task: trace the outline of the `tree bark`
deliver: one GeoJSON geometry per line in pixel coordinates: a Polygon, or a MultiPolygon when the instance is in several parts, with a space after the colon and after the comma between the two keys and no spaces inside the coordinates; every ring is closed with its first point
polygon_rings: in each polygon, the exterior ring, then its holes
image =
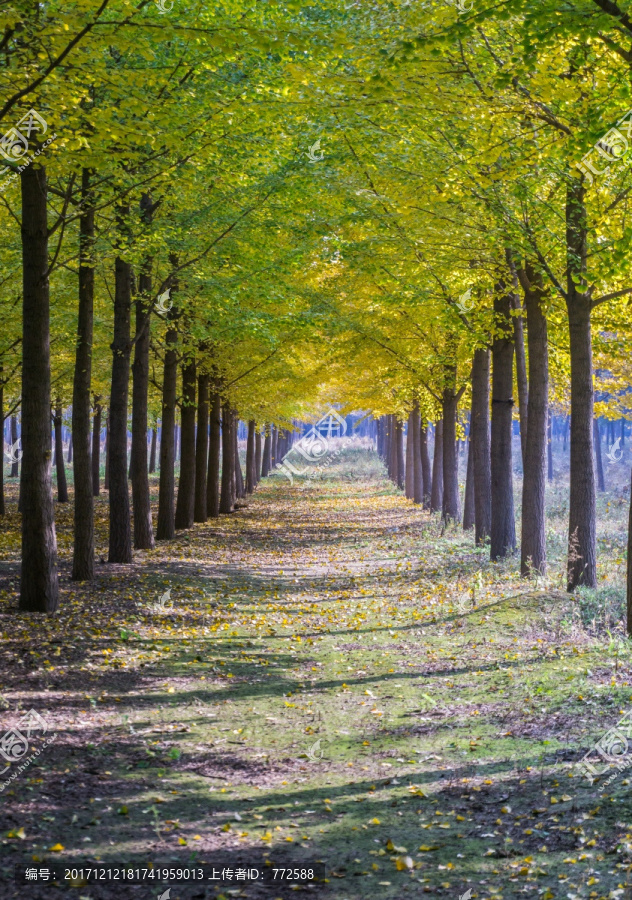
{"type": "Polygon", "coordinates": [[[109,454],[110,436],[110,414],[108,409],[106,416],[105,439],[104,456],[105,454],[104,477],[104,489],[109,492],[109,464],[110,458],[109,454]]]}
{"type": "MultiPolygon", "coordinates": [[[[177,371],[177,352],[176,348],[178,335],[176,330],[172,325],[166,333],[166,348],[164,358],[161,427],[158,518],[156,536],[157,540],[169,540],[175,538],[175,506],[174,502],[175,480],[175,430],[177,371]]],[[[168,315],[176,318],[173,306],[168,315]]]]}
{"type": "Polygon", "coordinates": [[[148,311],[152,290],[151,261],[147,259],[139,276],[139,295],[135,303],[135,341],[134,360],[132,368],[132,437],[130,466],[132,485],[132,497],[134,516],[134,548],[139,549],[153,549],[155,545],[151,511],[147,449],[150,327],[148,311]]]}
{"type": "Polygon", "coordinates": [[[567,305],[569,324],[569,339],[571,382],[569,544],[567,588],[571,592],[577,585],[596,586],[596,515],[595,478],[593,460],[593,374],[591,324],[591,301],[585,282],[586,260],[586,220],[583,183],[571,177],[567,189],[566,218],[567,265],[567,305]]]}
{"type": "Polygon", "coordinates": [[[23,276],[22,387],[21,409],[22,415],[22,469],[20,486],[22,509],[22,560],[19,607],[24,611],[53,613],[58,607],[57,549],[52,489],[51,454],[51,389],[50,356],[47,201],[47,182],[46,169],[27,166],[21,173],[22,222],[21,228],[23,276]]]}
{"type": "Polygon", "coordinates": [[[91,469],[92,475],[92,492],[93,496],[99,496],[100,492],[100,453],[101,423],[102,407],[100,401],[100,397],[94,395],[94,413],[92,435],[91,469]]]}
{"type": "Polygon", "coordinates": [[[458,478],[458,460],[456,444],[456,429],[457,409],[459,396],[456,391],[456,365],[450,364],[445,366],[444,373],[444,386],[442,394],[443,449],[443,492],[442,515],[445,523],[456,522],[460,521],[460,502],[458,478]]]}
{"type": "Polygon", "coordinates": [[[466,481],[464,500],[463,523],[463,529],[466,531],[472,528],[475,523],[474,479],[473,474],[473,453],[471,437],[467,442],[468,450],[467,462],[466,481]]]}
{"type": "Polygon", "coordinates": [[[491,536],[490,557],[492,561],[502,558],[514,552],[516,546],[513,492],[512,449],[513,369],[514,346],[510,313],[510,296],[504,292],[504,286],[501,282],[496,288],[499,292],[494,301],[494,310],[502,332],[497,334],[493,341],[492,350],[493,369],[492,376],[491,462],[491,536]]]}
{"type": "Polygon", "coordinates": [[[73,434],[71,429],[69,440],[67,456],[67,460],[68,464],[72,464],[73,460],[73,434]]]}
{"type": "Polygon", "coordinates": [[[270,470],[274,468],[277,462],[279,462],[278,455],[278,426],[272,425],[271,451],[270,470]]]}
{"type": "MultiPolygon", "coordinates": [[[[117,255],[115,262],[114,335],[111,347],[113,353],[109,418],[109,482],[110,486],[109,507],[109,549],[108,562],[113,563],[129,563],[133,560],[128,482],[128,465],[127,450],[128,398],[131,350],[130,322],[131,314],[131,291],[132,273],[130,264],[117,255]]],[[[123,220],[128,213],[128,208],[120,210],[121,228],[125,227],[123,220]]]]}
{"type": "Polygon", "coordinates": [[[424,491],[421,448],[421,425],[419,409],[419,403],[416,399],[413,406],[412,417],[413,436],[412,442],[413,493],[413,502],[416,504],[422,504],[424,491]]]}
{"type": "Polygon", "coordinates": [[[188,359],[182,368],[181,441],[181,459],[177,501],[175,517],[175,526],[176,530],[187,529],[193,525],[194,519],[196,468],[196,441],[195,430],[196,408],[196,385],[197,381],[195,360],[188,359]]]}
{"type": "Polygon", "coordinates": [[[408,416],[406,438],[405,461],[405,495],[407,499],[413,499],[414,495],[414,466],[413,462],[414,454],[413,447],[414,437],[413,414],[412,409],[408,416]]]}
{"type": "Polygon", "coordinates": [[[443,504],[443,423],[440,419],[435,425],[435,430],[433,460],[432,481],[430,508],[431,512],[437,512],[442,510],[443,504]]]}
{"type": "Polygon", "coordinates": [[[405,473],[404,451],[403,440],[403,424],[401,420],[396,417],[395,422],[395,431],[397,459],[397,487],[402,490],[404,489],[405,473]]]}
{"type": "Polygon", "coordinates": [[[219,488],[219,478],[221,429],[221,397],[215,385],[211,393],[210,430],[207,485],[207,513],[210,518],[217,518],[219,514],[220,495],[219,488]]]}
{"type": "Polygon", "coordinates": [[[233,425],[233,436],[235,481],[235,498],[243,499],[246,494],[243,476],[239,454],[238,433],[239,429],[239,420],[235,414],[233,425]]]}
{"type": "Polygon", "coordinates": [[[68,502],[68,494],[63,452],[62,410],[61,399],[57,398],[55,407],[54,420],[55,454],[55,462],[57,485],[57,499],[59,503],[64,503],[68,502]]]}
{"type": "Polygon", "coordinates": [[[598,418],[594,418],[593,423],[593,438],[595,454],[595,465],[597,477],[597,486],[600,493],[605,492],[605,482],[602,455],[602,446],[600,426],[598,418]]]}
{"type": "Polygon", "coordinates": [[[257,485],[260,479],[262,455],[262,440],[260,431],[257,429],[255,436],[255,449],[254,472],[254,484],[257,485]]]}
{"type": "Polygon", "coordinates": [[[17,417],[13,414],[10,421],[11,437],[11,442],[14,452],[13,461],[11,467],[10,477],[15,478],[19,477],[19,461],[17,451],[18,432],[17,421],[17,417]]]}
{"type": "Polygon", "coordinates": [[[423,505],[426,509],[430,508],[432,484],[432,469],[429,456],[428,445],[427,422],[425,425],[420,417],[420,449],[422,473],[423,491],[423,505]]]}
{"type": "Polygon", "coordinates": [[[222,405],[222,457],[221,480],[221,490],[219,511],[223,514],[230,514],[233,510],[234,453],[232,435],[233,415],[228,401],[224,401],[222,405]]]}
{"type": "Polygon", "coordinates": [[[153,427],[151,433],[151,445],[149,463],[149,473],[152,474],[155,472],[156,466],[157,432],[157,427],[153,427]]]}
{"type": "Polygon", "coordinates": [[[553,466],[552,441],[552,417],[549,409],[547,427],[547,463],[548,461],[547,469],[548,481],[552,483],[554,475],[553,466]]]}
{"type": "Polygon", "coordinates": [[[248,420],[248,430],[246,456],[246,493],[249,494],[253,493],[256,481],[255,468],[255,432],[256,424],[254,420],[248,420]]]}
{"type": "Polygon", "coordinates": [[[489,400],[490,388],[490,354],[488,348],[479,348],[474,352],[472,372],[472,398],[470,436],[472,457],[475,518],[475,542],[477,546],[483,545],[491,533],[491,472],[489,400]]]}
{"type": "MultiPolygon", "coordinates": [[[[527,380],[527,372],[524,339],[523,317],[521,315],[512,317],[516,360],[516,376],[518,396],[520,435],[523,470],[525,461],[528,431],[528,409],[530,384],[527,380]]],[[[512,307],[517,310],[521,310],[520,297],[516,294],[512,294],[512,307]]]]}
{"type": "Polygon", "coordinates": [[[208,466],[209,422],[209,376],[205,374],[199,374],[198,381],[197,430],[196,437],[195,474],[195,491],[194,522],[205,522],[207,518],[207,488],[208,466]]]}
{"type": "Polygon", "coordinates": [[[261,468],[261,478],[268,476],[270,469],[271,443],[271,427],[267,424],[265,427],[265,435],[261,468]]]}
{"type": "Polygon", "coordinates": [[[547,439],[550,447],[550,416],[548,406],[548,343],[547,322],[544,310],[541,277],[528,267],[525,274],[532,289],[525,291],[525,303],[527,319],[527,333],[529,357],[529,395],[527,429],[528,439],[523,458],[522,530],[521,553],[521,574],[526,576],[533,572],[544,574],[546,569],[545,471],[547,439]]]}

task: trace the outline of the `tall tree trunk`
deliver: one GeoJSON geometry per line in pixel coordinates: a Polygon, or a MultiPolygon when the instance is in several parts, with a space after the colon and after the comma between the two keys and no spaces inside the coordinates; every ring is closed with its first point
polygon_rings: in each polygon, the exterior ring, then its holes
{"type": "Polygon", "coordinates": [[[262,439],[260,431],[257,429],[255,436],[255,448],[254,471],[254,485],[258,484],[260,478],[262,458],[262,439]]]}
{"type": "Polygon", "coordinates": [[[28,166],[21,171],[23,295],[22,368],[22,469],[20,486],[22,509],[22,561],[19,607],[24,611],[53,613],[58,607],[57,549],[52,489],[51,454],[51,390],[50,357],[47,204],[47,169],[28,166]]]}
{"type": "Polygon", "coordinates": [[[467,442],[468,449],[465,492],[464,499],[463,524],[463,529],[467,531],[473,527],[475,523],[474,479],[473,474],[473,457],[472,442],[470,437],[467,442]]]}
{"type": "MultiPolygon", "coordinates": [[[[131,290],[132,274],[130,264],[117,255],[115,262],[114,335],[111,347],[113,353],[109,418],[110,433],[109,440],[109,475],[110,485],[109,508],[109,549],[108,562],[113,563],[129,563],[133,560],[128,479],[127,441],[128,437],[128,397],[131,349],[130,323],[131,313],[131,290]]],[[[125,228],[124,220],[128,213],[128,208],[120,210],[121,228],[125,228]]]]}
{"type": "Polygon", "coordinates": [[[549,409],[547,427],[547,459],[548,463],[547,470],[549,483],[553,481],[554,474],[553,467],[552,440],[552,417],[549,409]]]}
{"type": "Polygon", "coordinates": [[[491,536],[490,559],[496,560],[514,552],[516,546],[513,491],[512,449],[513,365],[514,347],[510,311],[510,297],[504,291],[504,285],[500,282],[497,287],[498,294],[494,301],[494,309],[501,332],[496,334],[492,347],[492,409],[491,432],[491,536]]]}
{"type": "Polygon", "coordinates": [[[442,394],[443,448],[443,493],[442,514],[445,523],[456,522],[460,521],[460,503],[458,477],[458,460],[456,444],[456,429],[457,409],[459,397],[456,391],[456,365],[450,364],[444,366],[444,386],[442,394]]]}
{"type": "MultiPolygon", "coordinates": [[[[159,487],[159,500],[156,539],[161,540],[169,540],[175,538],[175,506],[174,502],[175,480],[175,426],[177,379],[177,330],[172,326],[167,330],[163,378],[161,425],[159,487]]],[[[173,306],[168,315],[176,318],[173,306]]]]}
{"type": "Polygon", "coordinates": [[[239,421],[236,414],[234,418],[233,433],[234,456],[235,460],[235,498],[243,499],[246,493],[245,488],[239,453],[238,435],[239,427],[239,421]]]}
{"type": "Polygon", "coordinates": [[[63,449],[62,412],[61,399],[57,398],[55,409],[54,420],[55,454],[55,460],[57,484],[57,499],[59,503],[64,503],[68,502],[68,495],[66,475],[65,471],[63,449]]]}
{"type": "Polygon", "coordinates": [[[268,476],[270,469],[271,445],[271,425],[265,425],[265,435],[261,468],[261,478],[268,476]]]}
{"type": "Polygon", "coordinates": [[[100,397],[94,396],[94,413],[92,435],[91,470],[92,480],[92,496],[99,496],[100,492],[100,452],[101,430],[101,421],[102,407],[100,401],[100,397]]]}
{"type": "Polygon", "coordinates": [[[443,421],[439,420],[435,425],[432,479],[432,484],[430,506],[430,510],[433,512],[441,511],[443,506],[443,421]]]}
{"type": "Polygon", "coordinates": [[[73,464],[73,434],[71,429],[68,446],[67,460],[68,464],[73,464]]]}
{"type": "MultiPolygon", "coordinates": [[[[518,393],[519,417],[522,461],[524,471],[526,453],[528,429],[528,409],[530,384],[527,380],[527,372],[524,339],[523,316],[512,316],[516,362],[516,377],[518,393]]],[[[521,310],[520,297],[516,294],[512,294],[512,307],[517,310],[521,310]]]]}
{"type": "Polygon", "coordinates": [[[110,459],[109,449],[110,443],[110,414],[108,409],[106,416],[105,438],[104,457],[105,455],[104,476],[104,490],[109,491],[110,482],[109,481],[110,459]]]}
{"type": "Polygon", "coordinates": [[[565,453],[567,449],[567,442],[569,431],[570,417],[566,415],[564,419],[563,438],[563,452],[565,453]]]}
{"type": "MultiPolygon", "coordinates": [[[[132,437],[130,466],[132,485],[132,497],[134,516],[134,548],[139,549],[153,549],[155,545],[151,511],[147,449],[150,327],[150,321],[148,312],[152,291],[151,260],[146,260],[139,276],[139,295],[135,303],[135,339],[134,360],[132,368],[132,437]]],[[[145,194],[140,206],[146,211],[149,200],[145,194]]]]}
{"type": "Polygon", "coordinates": [[[255,432],[256,424],[254,420],[248,420],[248,430],[246,456],[246,493],[249,494],[253,493],[256,481],[255,452],[255,432]]]}
{"type": "Polygon", "coordinates": [[[402,490],[404,489],[405,473],[404,448],[403,443],[403,422],[398,418],[396,418],[395,427],[395,431],[397,451],[397,487],[402,490]]]}
{"type": "Polygon", "coordinates": [[[207,494],[209,423],[209,376],[201,373],[198,378],[198,396],[195,471],[195,493],[194,522],[205,522],[207,518],[207,494]]]}
{"type": "Polygon", "coordinates": [[[149,474],[154,474],[156,467],[156,460],[157,438],[157,427],[153,427],[151,431],[151,445],[149,461],[149,474]]]}
{"type": "Polygon", "coordinates": [[[413,414],[412,409],[408,416],[406,438],[405,461],[405,495],[407,499],[413,499],[414,495],[414,484],[413,445],[414,437],[413,414]]]}
{"type": "Polygon", "coordinates": [[[424,424],[420,417],[420,449],[422,473],[423,491],[423,505],[426,509],[430,508],[432,484],[432,470],[428,448],[428,440],[427,423],[424,424]]]}
{"type": "Polygon", "coordinates": [[[195,360],[188,359],[182,369],[181,441],[181,460],[175,520],[175,528],[179,530],[190,528],[194,521],[196,449],[195,430],[196,408],[195,402],[197,378],[195,360]]]}
{"type": "Polygon", "coordinates": [[[220,497],[219,486],[219,477],[221,430],[221,399],[216,384],[211,392],[210,409],[210,432],[207,483],[207,513],[210,518],[217,518],[219,514],[220,497]]]}
{"type": "Polygon", "coordinates": [[[222,405],[222,461],[221,478],[220,513],[227,514],[233,512],[234,454],[232,432],[233,419],[232,411],[227,400],[222,405]]]}
{"type": "Polygon", "coordinates": [[[591,327],[591,300],[585,281],[586,259],[586,220],[583,183],[573,177],[568,179],[566,211],[567,269],[567,306],[569,322],[569,339],[571,383],[569,544],[567,589],[571,591],[580,584],[590,587],[596,587],[596,507],[593,456],[593,373],[591,327]]]}
{"type": "Polygon", "coordinates": [[[421,426],[419,408],[419,402],[415,399],[412,414],[412,426],[413,430],[412,443],[413,494],[413,500],[415,504],[422,504],[423,500],[423,478],[421,448],[421,426]]]}
{"type": "Polygon", "coordinates": [[[478,546],[483,545],[491,533],[491,472],[489,400],[490,390],[490,353],[488,348],[479,348],[474,352],[472,372],[472,398],[470,436],[472,457],[475,516],[475,541],[478,546]]]}
{"type": "Polygon", "coordinates": [[[11,439],[12,447],[14,451],[12,464],[11,468],[10,477],[15,478],[19,477],[19,457],[17,445],[18,439],[17,417],[13,414],[10,421],[11,439]]]}
{"type": "Polygon", "coordinates": [[[523,459],[524,469],[522,503],[521,574],[526,577],[532,571],[542,574],[546,571],[545,469],[545,456],[547,444],[547,426],[550,430],[550,416],[548,406],[548,345],[547,322],[544,310],[541,277],[528,267],[525,273],[528,282],[525,298],[529,360],[529,395],[527,428],[528,440],[523,459]]]}
{"type": "Polygon", "coordinates": [[[605,482],[602,455],[602,446],[599,419],[594,417],[593,424],[594,434],[593,438],[595,454],[595,465],[597,476],[597,484],[599,492],[605,492],[605,482]]]}
{"type": "Polygon", "coordinates": [[[278,427],[272,424],[271,456],[270,467],[272,470],[279,461],[278,454],[278,427]]]}

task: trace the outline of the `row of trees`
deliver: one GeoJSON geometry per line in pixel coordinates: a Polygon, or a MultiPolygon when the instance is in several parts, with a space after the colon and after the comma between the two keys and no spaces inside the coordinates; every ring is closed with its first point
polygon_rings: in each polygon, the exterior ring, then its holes
{"type": "Polygon", "coordinates": [[[515,549],[511,452],[512,420],[519,417],[524,471],[522,572],[545,570],[544,485],[550,398],[570,412],[569,588],[596,583],[594,415],[619,415],[629,385],[627,248],[629,241],[629,169],[620,161],[629,139],[627,69],[632,28],[615,3],[587,0],[569,4],[562,29],[554,0],[539,5],[536,15],[524,0],[462,14],[454,7],[399,6],[380,0],[367,8],[326,0],[315,9],[296,2],[227,3],[217,10],[196,3],[162,16],[153,5],[103,1],[3,9],[0,75],[6,180],[0,184],[4,241],[0,301],[6,324],[0,347],[3,410],[22,418],[23,609],[54,611],[59,600],[51,474],[51,409],[72,408],[75,529],[73,577],[93,576],[93,470],[90,439],[102,398],[109,398],[110,561],[123,562],[154,541],[147,474],[148,424],[161,423],[158,539],[224,500],[224,510],[239,490],[234,444],[236,415],[252,425],[250,461],[256,457],[256,423],[274,423],[282,430],[332,399],[394,419],[381,447],[396,474],[404,471],[398,428],[409,419],[423,477],[424,422],[435,422],[443,475],[442,511],[447,520],[460,518],[456,460],[459,406],[470,410],[476,540],[490,539],[494,559],[515,549]],[[180,408],[183,464],[176,500],[172,436],[180,408]],[[220,440],[227,469],[215,483],[220,440]]]}

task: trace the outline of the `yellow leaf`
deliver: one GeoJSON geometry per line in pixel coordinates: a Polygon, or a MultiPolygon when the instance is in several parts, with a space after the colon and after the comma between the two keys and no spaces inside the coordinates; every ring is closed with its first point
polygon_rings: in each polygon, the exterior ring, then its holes
{"type": "Polygon", "coordinates": [[[186,838],[180,837],[178,839],[178,844],[182,846],[186,846],[187,844],[186,838]]]}
{"type": "Polygon", "coordinates": [[[25,839],[26,835],[23,827],[21,827],[16,830],[11,830],[13,831],[8,832],[7,837],[10,838],[16,838],[25,839]]]}
{"type": "Polygon", "coordinates": [[[57,843],[49,848],[49,851],[56,852],[60,852],[64,850],[64,846],[59,843],[57,843]]]}
{"type": "Polygon", "coordinates": [[[370,820],[370,824],[377,825],[381,824],[380,823],[380,820],[376,817],[374,817],[374,818],[370,820]]]}

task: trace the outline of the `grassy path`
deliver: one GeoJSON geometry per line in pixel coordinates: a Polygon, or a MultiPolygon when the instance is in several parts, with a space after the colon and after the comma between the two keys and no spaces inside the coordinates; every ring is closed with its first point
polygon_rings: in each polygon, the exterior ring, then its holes
{"type": "MultiPolygon", "coordinates": [[[[378,473],[375,461],[360,454],[342,459],[330,480],[291,487],[276,481],[262,485],[246,510],[192,531],[123,567],[98,565],[98,581],[88,589],[63,581],[68,601],[62,613],[31,630],[31,617],[8,612],[15,603],[15,565],[6,533],[1,600],[3,733],[17,721],[16,708],[39,710],[56,738],[0,795],[3,897],[141,898],[159,895],[159,886],[18,887],[10,882],[12,863],[42,860],[174,865],[205,861],[235,868],[247,862],[285,864],[324,860],[327,882],[302,888],[237,884],[172,886],[170,898],[348,898],[459,897],[470,888],[472,898],[545,897],[622,897],[632,845],[631,803],[625,771],[602,793],[578,774],[573,762],[625,712],[632,692],[631,667],[585,630],[575,602],[557,591],[525,591],[512,562],[494,567],[459,529],[441,536],[439,523],[405,502],[378,473]]],[[[69,547],[63,519],[61,515],[60,551],[67,564],[69,547]]]]}

